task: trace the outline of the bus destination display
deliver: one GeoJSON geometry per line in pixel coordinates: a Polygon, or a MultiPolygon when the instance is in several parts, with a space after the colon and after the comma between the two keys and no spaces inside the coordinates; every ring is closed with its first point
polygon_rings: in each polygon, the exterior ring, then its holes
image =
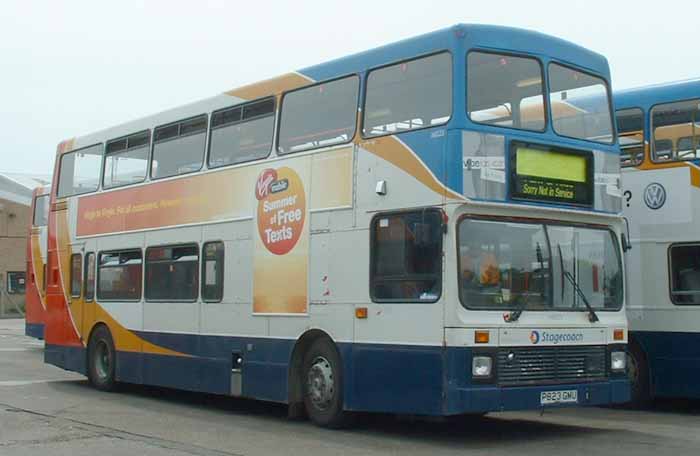
{"type": "Polygon", "coordinates": [[[515,146],[512,158],[512,171],[511,194],[513,198],[536,201],[581,205],[593,205],[591,154],[566,152],[515,146]]]}

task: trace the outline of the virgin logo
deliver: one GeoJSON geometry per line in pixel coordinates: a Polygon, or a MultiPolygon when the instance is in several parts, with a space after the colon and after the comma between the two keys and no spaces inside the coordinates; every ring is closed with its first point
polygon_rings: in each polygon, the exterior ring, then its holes
{"type": "Polygon", "coordinates": [[[257,180],[256,185],[255,191],[257,200],[261,200],[268,196],[270,192],[270,188],[273,182],[277,181],[277,174],[276,170],[272,169],[264,169],[260,174],[257,180]]]}

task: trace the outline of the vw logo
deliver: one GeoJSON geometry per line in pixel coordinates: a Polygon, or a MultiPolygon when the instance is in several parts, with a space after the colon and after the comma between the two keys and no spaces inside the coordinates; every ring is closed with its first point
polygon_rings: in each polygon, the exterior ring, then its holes
{"type": "Polygon", "coordinates": [[[666,199],[666,190],[661,184],[657,183],[651,183],[645,188],[643,196],[645,204],[651,209],[654,210],[660,209],[665,203],[666,199]]]}
{"type": "Polygon", "coordinates": [[[538,331],[532,331],[530,335],[530,340],[532,344],[536,344],[538,343],[540,339],[540,335],[538,331]]]}

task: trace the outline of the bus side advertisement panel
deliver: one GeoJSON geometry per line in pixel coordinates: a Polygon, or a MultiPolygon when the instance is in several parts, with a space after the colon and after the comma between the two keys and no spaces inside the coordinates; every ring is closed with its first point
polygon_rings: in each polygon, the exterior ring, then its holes
{"type": "MultiPolygon", "coordinates": [[[[250,192],[257,184],[257,179],[268,167],[253,165],[159,182],[81,197],[78,201],[76,236],[80,237],[165,228],[182,225],[218,222],[254,216],[258,203],[250,192]]],[[[284,164],[300,172],[306,186],[305,195],[312,181],[316,189],[308,195],[310,210],[321,210],[343,206],[350,206],[352,202],[352,147],[328,151],[320,155],[306,156],[284,160],[284,164]]]]}
{"type": "Polygon", "coordinates": [[[301,160],[282,167],[265,169],[259,174],[255,187],[255,195],[258,202],[256,217],[257,234],[254,246],[253,309],[254,313],[292,314],[305,314],[307,310],[307,299],[309,240],[307,192],[305,183],[309,181],[310,160],[301,160]]]}

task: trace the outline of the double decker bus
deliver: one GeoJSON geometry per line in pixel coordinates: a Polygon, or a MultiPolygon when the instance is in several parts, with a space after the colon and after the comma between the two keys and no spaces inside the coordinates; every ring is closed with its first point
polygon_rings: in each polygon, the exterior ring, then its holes
{"type": "Polygon", "coordinates": [[[627,253],[630,339],[630,354],[629,371],[634,402],[643,405],[655,397],[677,397],[700,398],[700,386],[697,380],[700,370],[700,237],[697,226],[700,215],[700,80],[689,80],[620,91],[614,94],[623,168],[624,214],[629,220],[633,249],[627,253]]]}
{"type": "Polygon", "coordinates": [[[26,258],[25,318],[25,335],[39,339],[44,339],[44,326],[47,306],[46,301],[46,271],[48,240],[48,222],[50,198],[50,186],[35,187],[32,195],[31,212],[32,216],[27,237],[26,258]]]}
{"type": "Polygon", "coordinates": [[[524,30],[480,25],[459,25],[229,91],[222,95],[61,143],[57,151],[50,218],[46,362],[85,374],[96,388],[108,391],[121,381],[288,403],[290,416],[308,415],[319,426],[338,427],[355,411],[443,416],[494,411],[626,402],[630,394],[625,368],[626,325],[623,284],[620,164],[609,93],[609,69],[605,57],[559,39],[524,30]]]}

